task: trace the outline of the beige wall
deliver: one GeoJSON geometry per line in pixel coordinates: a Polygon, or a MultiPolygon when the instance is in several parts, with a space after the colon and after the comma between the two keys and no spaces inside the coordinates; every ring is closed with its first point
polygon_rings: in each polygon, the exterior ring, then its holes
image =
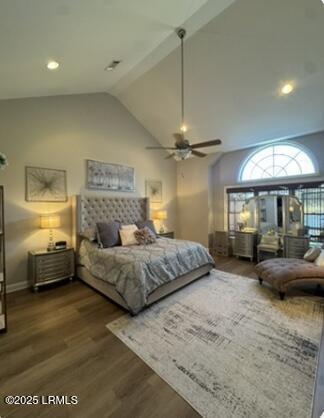
{"type": "Polygon", "coordinates": [[[207,247],[208,245],[208,237],[213,219],[212,203],[213,201],[213,189],[211,181],[211,175],[213,166],[220,156],[220,154],[213,154],[202,159],[194,158],[182,161],[177,163],[177,181],[178,223],[178,233],[180,238],[199,242],[207,247]]]}
{"type": "MultiPolygon", "coordinates": [[[[63,169],[67,170],[68,195],[90,192],[85,189],[86,171],[85,162],[86,158],[127,165],[135,167],[136,185],[136,193],[130,196],[145,196],[145,179],[162,179],[164,203],[154,206],[168,209],[169,218],[166,224],[169,229],[176,229],[176,163],[172,160],[164,160],[164,152],[144,150],[146,145],[156,145],[156,141],[134,118],[117,99],[107,94],[92,94],[88,95],[59,96],[43,98],[0,101],[0,151],[7,155],[10,165],[6,170],[0,172],[0,183],[5,186],[6,239],[8,280],[9,290],[17,289],[27,281],[27,251],[46,246],[49,232],[38,229],[40,212],[60,212],[62,216],[62,229],[55,231],[55,238],[71,241],[71,214],[70,203],[30,203],[25,201],[25,175],[24,170],[26,165],[63,169]]],[[[110,196],[114,196],[113,192],[106,192],[110,196]]]]}

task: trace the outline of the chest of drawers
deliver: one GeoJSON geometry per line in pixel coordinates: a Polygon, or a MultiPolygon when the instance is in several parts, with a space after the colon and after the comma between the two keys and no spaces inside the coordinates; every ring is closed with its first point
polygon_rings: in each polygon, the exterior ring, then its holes
{"type": "Polygon", "coordinates": [[[284,256],[287,258],[303,258],[304,255],[309,248],[310,243],[310,239],[309,237],[305,237],[291,236],[286,235],[284,238],[284,256]]]}
{"type": "Polygon", "coordinates": [[[29,252],[29,278],[33,286],[34,290],[37,290],[39,286],[68,278],[73,278],[75,270],[74,256],[74,252],[72,248],[67,248],[67,249],[49,252],[45,251],[33,251],[29,252]]]}
{"type": "Polygon", "coordinates": [[[238,257],[244,257],[249,258],[252,262],[256,255],[257,235],[258,234],[235,231],[234,255],[238,257]]]}

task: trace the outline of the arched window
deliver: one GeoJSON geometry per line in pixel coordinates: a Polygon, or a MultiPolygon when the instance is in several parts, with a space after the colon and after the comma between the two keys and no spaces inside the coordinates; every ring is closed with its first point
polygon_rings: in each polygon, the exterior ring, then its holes
{"type": "Polygon", "coordinates": [[[277,145],[271,145],[261,149],[252,154],[244,163],[241,169],[240,176],[240,181],[249,181],[265,179],[270,179],[294,176],[310,175],[316,173],[314,164],[310,156],[303,149],[296,145],[288,144],[279,144],[277,145]]]}

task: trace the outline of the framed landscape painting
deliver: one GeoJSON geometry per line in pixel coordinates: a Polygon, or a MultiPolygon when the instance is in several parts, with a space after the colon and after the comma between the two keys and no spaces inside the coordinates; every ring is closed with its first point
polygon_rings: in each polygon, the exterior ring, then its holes
{"type": "Polygon", "coordinates": [[[101,162],[92,160],[87,160],[87,189],[106,190],[112,191],[135,192],[135,172],[134,168],[126,166],[108,163],[101,162]]]}
{"type": "Polygon", "coordinates": [[[33,202],[67,202],[67,190],[66,171],[62,170],[28,166],[25,168],[26,184],[26,201],[33,202]]]}

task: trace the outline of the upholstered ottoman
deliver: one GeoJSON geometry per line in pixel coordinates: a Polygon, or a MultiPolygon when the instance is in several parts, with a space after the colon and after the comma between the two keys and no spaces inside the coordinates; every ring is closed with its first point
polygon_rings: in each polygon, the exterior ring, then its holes
{"type": "Polygon", "coordinates": [[[277,258],[275,259],[266,260],[256,265],[256,272],[257,272],[260,284],[262,285],[263,280],[272,285],[279,293],[281,300],[284,299],[286,291],[291,287],[298,284],[311,284],[324,285],[324,266],[318,266],[311,262],[306,261],[302,259],[284,258],[277,258]]]}

